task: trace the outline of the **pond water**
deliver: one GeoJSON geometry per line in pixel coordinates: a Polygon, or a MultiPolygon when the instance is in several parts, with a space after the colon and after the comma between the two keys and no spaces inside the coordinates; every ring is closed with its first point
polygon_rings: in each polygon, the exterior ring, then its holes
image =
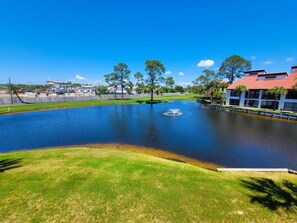
{"type": "Polygon", "coordinates": [[[175,101],[168,103],[149,105],[145,104],[139,105],[117,105],[79,108],[43,111],[0,116],[0,152],[58,146],[101,143],[123,143],[158,148],[204,161],[211,162],[228,167],[273,167],[297,169],[297,123],[246,116],[242,114],[217,111],[204,108],[196,102],[182,101],[175,101]],[[162,114],[170,109],[180,109],[182,115],[177,117],[167,116],[162,114]]]}

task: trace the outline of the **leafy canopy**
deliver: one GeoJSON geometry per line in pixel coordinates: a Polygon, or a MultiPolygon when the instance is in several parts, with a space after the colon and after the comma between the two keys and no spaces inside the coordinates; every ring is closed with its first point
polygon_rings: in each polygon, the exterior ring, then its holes
{"type": "Polygon", "coordinates": [[[225,59],[222,63],[220,68],[219,69],[219,73],[222,78],[227,78],[231,84],[232,83],[233,83],[236,78],[241,78],[244,74],[245,71],[251,70],[251,61],[245,59],[239,56],[235,55],[234,55],[225,59]]]}
{"type": "Polygon", "coordinates": [[[235,89],[236,91],[243,92],[247,92],[248,90],[248,88],[244,85],[238,85],[235,89]]]}
{"type": "Polygon", "coordinates": [[[268,90],[268,92],[267,90],[268,94],[272,94],[273,95],[277,98],[279,96],[283,94],[286,95],[288,92],[285,88],[276,86],[274,87],[273,88],[268,90]]]}
{"type": "Polygon", "coordinates": [[[153,94],[154,90],[159,88],[158,82],[159,83],[164,82],[164,79],[162,75],[164,74],[166,69],[165,68],[163,64],[158,60],[147,60],[145,63],[146,67],[145,68],[146,74],[147,72],[147,77],[145,81],[146,81],[147,85],[148,88],[151,93],[151,101],[153,101],[153,94]]]}

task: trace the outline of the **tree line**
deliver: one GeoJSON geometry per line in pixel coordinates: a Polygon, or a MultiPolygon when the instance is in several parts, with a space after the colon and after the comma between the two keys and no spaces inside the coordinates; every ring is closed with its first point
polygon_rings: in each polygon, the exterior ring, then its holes
{"type": "MultiPolygon", "coordinates": [[[[151,97],[151,101],[153,101],[154,93],[166,93],[172,91],[175,84],[173,77],[169,77],[165,78],[163,75],[166,70],[163,64],[158,60],[147,60],[145,63],[145,74],[138,72],[133,75],[136,80],[135,87],[135,91],[140,94],[143,93],[150,93],[151,97]],[[161,84],[165,84],[165,86],[161,86],[161,84]]],[[[114,92],[116,96],[116,89],[121,88],[121,93],[123,99],[124,96],[124,90],[127,90],[128,93],[131,93],[134,86],[133,82],[131,82],[130,77],[131,72],[128,68],[128,65],[122,62],[121,62],[113,67],[113,72],[105,75],[105,81],[109,86],[115,88],[114,92]]],[[[105,91],[104,87],[99,87],[99,91],[105,91]]]]}

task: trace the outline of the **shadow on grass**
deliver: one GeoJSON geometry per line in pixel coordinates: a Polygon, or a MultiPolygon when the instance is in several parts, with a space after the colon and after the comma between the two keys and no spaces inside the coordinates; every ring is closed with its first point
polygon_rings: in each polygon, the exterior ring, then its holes
{"type": "Polygon", "coordinates": [[[21,159],[2,159],[4,160],[0,160],[0,173],[1,173],[8,170],[16,168],[21,167],[20,163],[21,161],[21,159]]]}
{"type": "Polygon", "coordinates": [[[248,180],[242,180],[243,186],[249,189],[254,194],[249,195],[251,199],[251,203],[258,203],[272,211],[277,211],[281,208],[287,211],[291,211],[297,208],[297,185],[286,180],[284,180],[280,183],[277,183],[270,179],[264,178],[251,178],[248,180]]]}

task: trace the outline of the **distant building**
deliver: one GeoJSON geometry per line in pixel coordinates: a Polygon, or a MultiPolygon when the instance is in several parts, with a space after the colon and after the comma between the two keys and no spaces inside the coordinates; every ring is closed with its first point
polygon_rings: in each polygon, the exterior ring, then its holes
{"type": "Polygon", "coordinates": [[[73,82],[65,81],[49,80],[47,82],[46,80],[46,85],[48,85],[56,87],[66,87],[64,88],[69,87],[73,84],[71,83],[73,82]]]}
{"type": "MultiPolygon", "coordinates": [[[[110,94],[116,94],[114,93],[119,94],[121,94],[122,93],[122,89],[120,87],[116,88],[112,87],[108,87],[107,92],[110,94]]],[[[123,90],[124,95],[125,94],[127,94],[127,92],[124,88],[123,90]]]]}
{"type": "Polygon", "coordinates": [[[95,89],[95,87],[93,85],[89,84],[84,84],[86,85],[82,85],[80,88],[82,92],[87,93],[93,93],[95,89]]]}
{"type": "Polygon", "coordinates": [[[51,80],[47,80],[49,81],[46,81],[46,85],[50,86],[49,87],[49,90],[54,93],[64,93],[71,90],[72,88],[72,82],[66,81],[51,80]]]}
{"type": "Polygon", "coordinates": [[[275,101],[273,95],[267,93],[268,90],[273,88],[277,86],[282,87],[288,90],[288,95],[282,95],[278,98],[276,107],[280,110],[294,111],[297,112],[297,91],[292,89],[297,86],[297,66],[291,66],[291,74],[289,75],[285,72],[272,73],[268,73],[264,70],[254,70],[246,72],[245,73],[244,77],[236,81],[227,88],[226,97],[226,105],[234,105],[247,107],[266,108],[273,109],[275,101]],[[247,87],[248,91],[242,93],[235,90],[235,88],[240,85],[243,85],[247,87]]]}

